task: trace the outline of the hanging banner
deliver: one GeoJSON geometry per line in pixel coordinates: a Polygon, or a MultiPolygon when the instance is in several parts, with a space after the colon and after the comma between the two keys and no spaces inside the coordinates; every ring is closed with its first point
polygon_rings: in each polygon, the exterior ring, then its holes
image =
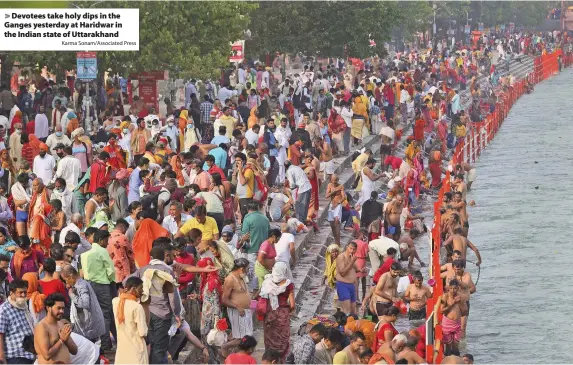
{"type": "Polygon", "coordinates": [[[148,108],[152,107],[155,108],[156,112],[159,111],[159,106],[158,93],[157,82],[156,78],[151,75],[150,76],[140,75],[138,88],[139,96],[144,102],[148,108]]]}
{"type": "Polygon", "coordinates": [[[77,52],[77,65],[76,63],[77,77],[78,79],[88,81],[93,80],[97,78],[97,57],[96,52],[77,52]]]}
{"type": "Polygon", "coordinates": [[[478,29],[481,33],[482,32],[484,31],[484,27],[483,23],[478,23],[478,29]]]}
{"type": "Polygon", "coordinates": [[[244,56],[245,41],[238,41],[231,44],[231,55],[229,59],[230,62],[235,63],[243,62],[244,56]]]}
{"type": "Polygon", "coordinates": [[[469,25],[465,25],[465,29],[464,30],[465,34],[470,34],[471,30],[471,26],[469,25]]]}

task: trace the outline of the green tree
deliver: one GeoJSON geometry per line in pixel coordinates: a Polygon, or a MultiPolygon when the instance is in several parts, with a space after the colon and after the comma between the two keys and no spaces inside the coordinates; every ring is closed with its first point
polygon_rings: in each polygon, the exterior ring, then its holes
{"type": "Polygon", "coordinates": [[[365,57],[374,53],[380,53],[384,42],[390,39],[391,30],[395,27],[402,27],[409,32],[423,30],[427,25],[427,19],[431,9],[426,2],[374,2],[356,1],[352,2],[336,1],[321,2],[311,1],[309,2],[262,2],[257,10],[253,11],[251,26],[252,38],[247,42],[246,53],[255,56],[273,52],[296,53],[300,52],[308,55],[341,56],[347,53],[356,57],[365,57]],[[370,47],[370,38],[378,44],[377,48],[370,47]]]}

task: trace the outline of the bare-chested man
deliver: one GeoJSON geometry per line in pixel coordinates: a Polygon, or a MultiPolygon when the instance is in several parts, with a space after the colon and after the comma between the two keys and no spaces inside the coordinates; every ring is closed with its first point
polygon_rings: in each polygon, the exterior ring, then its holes
{"type": "Polygon", "coordinates": [[[461,322],[463,301],[459,293],[459,282],[455,279],[450,282],[446,293],[441,296],[440,301],[441,310],[444,315],[442,318],[443,340],[445,347],[445,353],[450,354],[453,350],[457,351],[458,344],[462,337],[462,331],[461,322]]]}
{"type": "Polygon", "coordinates": [[[356,313],[356,304],[357,298],[355,285],[357,277],[357,271],[356,261],[358,257],[356,255],[357,246],[356,242],[352,241],[347,244],[343,253],[336,258],[336,288],[339,302],[343,311],[348,314],[356,313]]]}
{"type": "Polygon", "coordinates": [[[467,251],[468,247],[474,252],[477,258],[476,266],[480,266],[482,261],[480,253],[476,246],[471,243],[467,238],[463,236],[463,231],[461,225],[457,225],[453,227],[452,233],[444,243],[444,245],[447,249],[451,244],[451,249],[448,251],[459,251],[461,254],[460,258],[466,261],[467,251]]]}
{"type": "Polygon", "coordinates": [[[316,150],[320,152],[320,170],[323,171],[324,169],[324,174],[323,181],[329,181],[332,174],[334,174],[336,168],[333,159],[333,154],[332,149],[329,143],[322,139],[316,138],[314,143],[316,150]]]}
{"type": "Polygon", "coordinates": [[[409,364],[426,364],[426,360],[421,357],[421,356],[417,354],[415,350],[419,340],[416,337],[408,335],[406,342],[403,349],[397,355],[397,360],[403,359],[407,360],[409,364]]]}
{"type": "Polygon", "coordinates": [[[408,317],[410,321],[426,320],[426,300],[432,296],[431,288],[423,284],[423,277],[421,271],[416,271],[413,275],[414,283],[408,285],[403,298],[410,304],[409,308],[408,317]]]}
{"type": "Polygon", "coordinates": [[[467,174],[467,190],[470,192],[472,183],[475,181],[476,177],[476,171],[475,167],[467,163],[460,163],[462,164],[457,164],[455,168],[455,173],[458,174],[467,174]]]}
{"type": "Polygon", "coordinates": [[[392,263],[390,271],[382,275],[377,283],[372,296],[371,302],[376,314],[381,317],[386,309],[392,306],[394,303],[399,301],[397,290],[397,287],[399,279],[399,274],[402,269],[401,265],[396,262],[392,263]]]}
{"type": "Polygon", "coordinates": [[[469,314],[470,306],[470,296],[477,290],[470,273],[465,271],[465,261],[460,259],[452,262],[453,273],[446,277],[446,284],[448,285],[454,280],[458,281],[459,289],[459,295],[462,299],[461,305],[462,313],[461,321],[462,327],[462,337],[465,337],[465,332],[467,324],[467,318],[469,314]]]}
{"type": "Polygon", "coordinates": [[[45,304],[47,316],[38,323],[34,330],[34,345],[38,358],[38,364],[53,364],[57,363],[70,364],[70,354],[77,355],[77,346],[74,342],[71,337],[72,328],[70,324],[64,324],[60,322],[64,315],[65,301],[65,297],[60,293],[51,293],[45,300],[45,304]]]}
{"type": "MultiPolygon", "coordinates": [[[[444,278],[448,275],[454,272],[453,267],[451,262],[449,262],[441,266],[441,270],[442,276],[440,277],[444,278]]],[[[452,253],[451,260],[452,262],[461,258],[461,252],[455,249],[452,253]]]]}
{"type": "Polygon", "coordinates": [[[420,233],[415,229],[410,229],[407,235],[401,238],[399,242],[400,244],[400,257],[401,261],[408,261],[408,266],[412,267],[415,258],[418,261],[422,267],[426,266],[424,262],[422,262],[415,247],[414,240],[418,237],[420,233]]]}
{"type": "Polygon", "coordinates": [[[404,206],[404,197],[402,194],[398,194],[393,201],[388,204],[385,211],[384,228],[384,234],[388,237],[398,241],[401,235],[401,225],[400,219],[404,206]]]}
{"type": "Polygon", "coordinates": [[[252,316],[250,308],[251,298],[249,290],[245,279],[247,275],[249,267],[249,261],[243,257],[234,261],[234,267],[230,274],[225,278],[221,300],[222,305],[226,307],[232,330],[232,340],[222,346],[223,356],[227,355],[226,351],[231,348],[236,347],[240,342],[243,337],[247,335],[252,336],[253,332],[253,327],[252,316]]]}
{"type": "Polygon", "coordinates": [[[462,199],[463,194],[458,191],[454,193],[453,198],[451,205],[452,209],[458,213],[460,217],[460,221],[462,225],[464,237],[467,237],[469,232],[469,222],[467,213],[466,209],[467,205],[465,200],[462,199]]]}
{"type": "Polygon", "coordinates": [[[466,201],[467,190],[467,186],[464,181],[464,175],[462,174],[457,174],[452,185],[453,191],[456,192],[461,192],[462,194],[462,200],[466,201]]]}

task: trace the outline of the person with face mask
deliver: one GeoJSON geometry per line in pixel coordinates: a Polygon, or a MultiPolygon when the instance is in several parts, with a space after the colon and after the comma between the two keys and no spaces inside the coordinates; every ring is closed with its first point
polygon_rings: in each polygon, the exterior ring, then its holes
{"type": "Polygon", "coordinates": [[[138,128],[132,131],[130,139],[130,149],[132,152],[134,161],[137,165],[137,163],[143,156],[146,150],[146,146],[151,138],[151,133],[146,127],[146,121],[142,118],[138,118],[137,123],[138,128]]]}
{"type": "Polygon", "coordinates": [[[52,155],[57,155],[55,148],[58,144],[67,145],[71,145],[71,141],[68,136],[64,134],[62,130],[62,127],[59,123],[55,128],[54,132],[47,137],[46,144],[49,148],[49,153],[52,155]]]}
{"type": "Polygon", "coordinates": [[[81,164],[79,160],[72,155],[72,148],[69,146],[65,146],[62,144],[58,144],[55,148],[57,155],[60,159],[57,164],[56,172],[52,179],[54,183],[56,179],[62,177],[66,182],[67,188],[71,191],[76,188],[81,174],[81,164]]]}
{"type": "Polygon", "coordinates": [[[34,158],[32,172],[42,180],[44,184],[49,184],[52,179],[54,171],[56,167],[56,163],[55,158],[47,153],[49,148],[46,143],[41,143],[40,146],[39,155],[34,158]]]}
{"type": "Polygon", "coordinates": [[[127,166],[125,158],[125,154],[122,148],[118,142],[118,137],[114,134],[109,134],[108,144],[104,147],[103,151],[109,154],[109,158],[108,163],[111,167],[117,170],[127,168],[127,166]]]}
{"type": "Polygon", "coordinates": [[[27,303],[27,293],[28,283],[20,279],[15,279],[9,284],[10,293],[8,299],[0,307],[0,337],[0,363],[15,363],[15,362],[32,364],[35,360],[35,355],[23,349],[22,343],[25,337],[34,335],[34,328],[33,324],[27,303]]]}
{"type": "Polygon", "coordinates": [[[167,118],[166,123],[167,121],[167,125],[161,128],[162,131],[164,136],[169,138],[170,142],[169,143],[169,148],[174,151],[177,151],[177,142],[179,139],[179,133],[180,135],[179,129],[175,124],[174,119],[174,115],[173,117],[172,115],[167,118]]]}

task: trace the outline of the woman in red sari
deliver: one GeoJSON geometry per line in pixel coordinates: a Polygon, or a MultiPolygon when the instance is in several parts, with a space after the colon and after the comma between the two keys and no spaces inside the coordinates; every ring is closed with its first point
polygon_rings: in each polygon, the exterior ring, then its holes
{"type": "Polygon", "coordinates": [[[125,161],[124,154],[121,148],[117,143],[117,136],[114,134],[110,134],[109,137],[108,144],[103,149],[103,151],[107,152],[110,157],[108,161],[109,165],[113,166],[113,169],[118,170],[123,168],[127,168],[127,165],[125,161]]]}
{"type": "Polygon", "coordinates": [[[310,157],[305,157],[305,166],[306,166],[304,170],[310,182],[312,188],[311,191],[311,197],[308,211],[307,220],[308,221],[312,222],[315,215],[318,211],[319,207],[319,193],[318,174],[312,164],[313,159],[311,155],[310,157]]]}

